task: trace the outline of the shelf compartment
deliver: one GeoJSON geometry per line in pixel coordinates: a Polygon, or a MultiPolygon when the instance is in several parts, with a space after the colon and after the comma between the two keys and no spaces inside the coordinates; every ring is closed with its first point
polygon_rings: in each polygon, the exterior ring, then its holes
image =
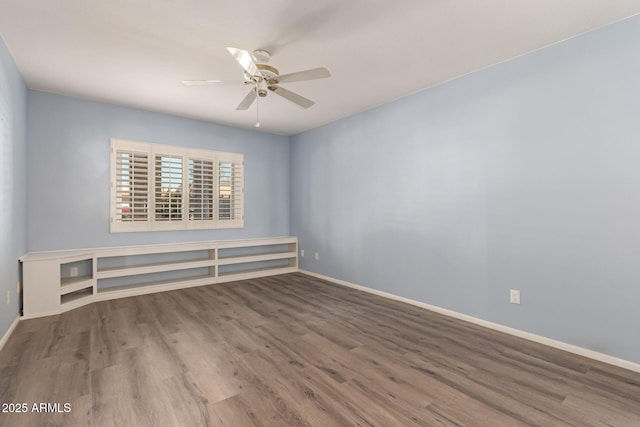
{"type": "Polygon", "coordinates": [[[68,279],[74,280],[81,277],[91,276],[93,272],[93,257],[84,256],[86,257],[80,257],[66,258],[60,264],[60,273],[61,281],[70,280],[68,279]],[[74,274],[72,269],[76,270],[74,274]]]}
{"type": "Polygon", "coordinates": [[[297,248],[294,245],[282,243],[274,243],[272,244],[263,244],[251,246],[229,247],[218,248],[218,254],[219,258],[228,258],[248,256],[273,253],[290,252],[295,252],[297,248]]]}
{"type": "Polygon", "coordinates": [[[93,287],[88,287],[63,295],[61,295],[60,299],[61,303],[61,307],[63,311],[83,305],[91,301],[93,296],[93,287]]]}
{"type": "Polygon", "coordinates": [[[78,277],[66,277],[61,279],[60,295],[66,295],[77,291],[82,289],[89,288],[93,288],[94,281],[91,276],[80,276],[78,277]]]}
{"type": "Polygon", "coordinates": [[[221,250],[230,249],[234,249],[248,247],[255,247],[279,245],[286,245],[297,244],[297,238],[293,237],[277,237],[275,238],[264,238],[240,240],[236,240],[220,241],[216,242],[216,247],[221,250]]]}
{"type": "Polygon", "coordinates": [[[171,279],[155,281],[105,288],[97,290],[97,300],[105,300],[130,296],[146,294],[153,292],[158,292],[212,284],[216,281],[212,275],[202,275],[200,276],[193,276],[180,279],[171,279]]]}
{"type": "Polygon", "coordinates": [[[221,257],[218,261],[218,265],[227,265],[252,262],[265,261],[276,260],[281,259],[296,258],[297,254],[294,250],[294,252],[285,251],[283,252],[273,252],[261,254],[252,255],[234,256],[229,256],[221,257]]]}
{"type": "Polygon", "coordinates": [[[264,277],[266,272],[272,272],[272,274],[282,274],[296,272],[298,271],[297,266],[284,265],[280,266],[276,266],[247,269],[235,271],[231,271],[219,273],[217,280],[217,282],[225,282],[255,278],[264,277]]]}
{"type": "Polygon", "coordinates": [[[103,268],[97,271],[97,279],[103,279],[136,275],[155,273],[159,273],[171,271],[210,267],[215,265],[216,261],[212,259],[202,259],[200,260],[195,260],[181,261],[170,263],[163,263],[163,262],[143,264],[133,266],[111,267],[103,268]]]}
{"type": "Polygon", "coordinates": [[[195,261],[209,259],[213,258],[213,250],[205,250],[201,249],[193,250],[186,250],[184,247],[174,252],[152,252],[152,250],[135,253],[112,254],[107,256],[98,254],[97,259],[97,270],[100,271],[112,268],[121,268],[143,266],[151,264],[160,264],[158,263],[170,264],[188,261],[195,261]]]}

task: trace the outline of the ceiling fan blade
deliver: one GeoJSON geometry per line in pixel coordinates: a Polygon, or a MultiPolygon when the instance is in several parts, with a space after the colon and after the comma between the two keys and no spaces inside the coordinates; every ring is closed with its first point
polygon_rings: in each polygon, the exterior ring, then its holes
{"type": "Polygon", "coordinates": [[[252,104],[256,98],[257,94],[255,90],[255,88],[252,88],[245,98],[241,101],[241,103],[237,106],[236,110],[247,110],[252,104]]]}
{"type": "Polygon", "coordinates": [[[323,67],[302,71],[286,74],[277,77],[276,79],[278,83],[286,83],[309,80],[319,79],[323,78],[327,78],[331,76],[329,70],[323,67]]]}
{"type": "Polygon", "coordinates": [[[247,73],[252,76],[258,75],[262,75],[256,65],[250,53],[244,50],[230,47],[227,47],[227,49],[231,54],[238,62],[247,73]]]}
{"type": "Polygon", "coordinates": [[[237,81],[221,80],[183,80],[181,85],[188,86],[211,86],[225,84],[235,84],[242,83],[237,81]]]}
{"type": "Polygon", "coordinates": [[[315,104],[315,102],[302,96],[283,88],[279,86],[274,86],[269,88],[275,93],[296,104],[304,108],[308,108],[315,104]]]}

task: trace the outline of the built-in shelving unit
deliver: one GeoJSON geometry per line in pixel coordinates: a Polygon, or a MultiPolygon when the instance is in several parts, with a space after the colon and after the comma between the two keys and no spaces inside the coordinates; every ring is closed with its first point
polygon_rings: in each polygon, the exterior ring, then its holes
{"type": "Polygon", "coordinates": [[[297,247],[297,238],[293,237],[187,243],[160,245],[130,246],[67,251],[34,252],[27,254],[20,259],[23,266],[23,318],[32,318],[56,314],[97,301],[218,283],[294,272],[298,270],[297,247]]]}

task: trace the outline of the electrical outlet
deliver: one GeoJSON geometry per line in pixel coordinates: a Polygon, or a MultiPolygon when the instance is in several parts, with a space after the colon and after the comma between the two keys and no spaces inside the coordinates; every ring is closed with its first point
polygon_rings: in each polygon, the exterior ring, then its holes
{"type": "Polygon", "coordinates": [[[70,277],[77,277],[78,275],[78,267],[71,267],[70,270],[70,277]]]}
{"type": "Polygon", "coordinates": [[[319,254],[317,251],[315,254],[315,260],[319,260],[319,254]]]}
{"type": "Polygon", "coordinates": [[[303,257],[304,257],[304,249],[301,249],[300,252],[300,256],[303,257]]]}
{"type": "Polygon", "coordinates": [[[510,303],[515,304],[520,304],[520,291],[518,290],[510,290],[510,303]]]}
{"type": "Polygon", "coordinates": [[[16,294],[19,295],[20,293],[20,283],[18,280],[16,283],[16,294]]]}
{"type": "Polygon", "coordinates": [[[6,300],[6,304],[9,305],[11,301],[11,294],[9,290],[7,292],[6,300]]]}

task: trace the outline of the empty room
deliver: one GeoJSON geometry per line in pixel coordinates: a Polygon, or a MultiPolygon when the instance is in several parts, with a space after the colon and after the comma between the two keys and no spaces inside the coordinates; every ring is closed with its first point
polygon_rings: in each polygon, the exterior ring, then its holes
{"type": "Polygon", "coordinates": [[[227,2],[208,0],[0,1],[0,426],[549,426],[640,427],[640,0],[486,1],[398,0],[227,2]]]}

